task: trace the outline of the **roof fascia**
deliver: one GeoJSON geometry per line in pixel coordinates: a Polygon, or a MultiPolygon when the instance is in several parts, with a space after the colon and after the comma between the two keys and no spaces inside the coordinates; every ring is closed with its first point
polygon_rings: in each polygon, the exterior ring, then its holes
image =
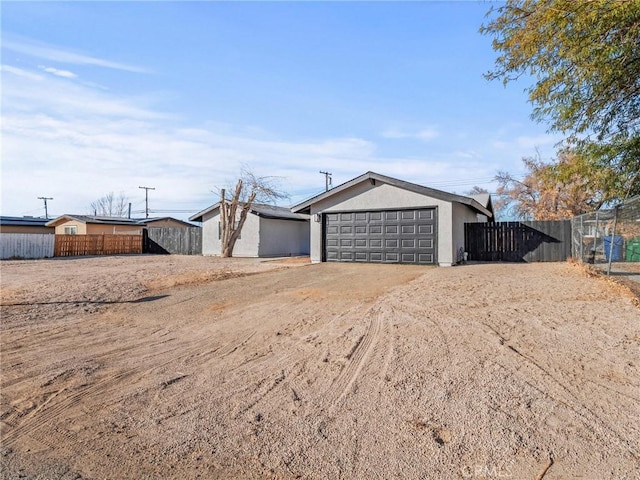
{"type": "Polygon", "coordinates": [[[290,208],[293,213],[300,213],[304,210],[309,209],[311,205],[321,201],[365,181],[378,181],[410,191],[442,200],[456,202],[464,204],[489,217],[493,216],[491,212],[474,199],[442,191],[405,181],[383,175],[370,171],[343,184],[328,191],[322,193],[290,208]]]}

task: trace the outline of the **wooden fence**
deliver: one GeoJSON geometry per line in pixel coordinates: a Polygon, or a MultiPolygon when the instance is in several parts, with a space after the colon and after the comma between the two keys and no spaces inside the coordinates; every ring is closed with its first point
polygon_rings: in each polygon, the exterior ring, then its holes
{"type": "Polygon", "coordinates": [[[58,233],[55,237],[55,243],[54,256],[59,257],[71,256],[100,255],[139,254],[143,253],[143,235],[116,235],[112,234],[84,235],[59,235],[58,233]]]}
{"type": "Polygon", "coordinates": [[[468,260],[477,261],[541,262],[564,261],[571,256],[571,220],[561,221],[534,221],[512,222],[482,223],[465,223],[465,250],[468,254],[468,260]]]}
{"type": "Polygon", "coordinates": [[[167,254],[202,255],[202,228],[198,227],[175,228],[163,227],[151,227],[144,230],[144,253],[167,254]]]}
{"type": "Polygon", "coordinates": [[[0,233],[0,259],[28,259],[49,258],[54,256],[54,243],[55,235],[51,234],[23,233],[0,233]]]}

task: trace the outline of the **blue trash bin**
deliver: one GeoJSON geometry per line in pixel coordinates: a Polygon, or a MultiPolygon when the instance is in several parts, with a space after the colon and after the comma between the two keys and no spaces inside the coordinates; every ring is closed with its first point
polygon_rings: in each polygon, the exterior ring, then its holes
{"type": "Polygon", "coordinates": [[[604,242],[603,246],[604,248],[604,253],[606,261],[609,261],[609,257],[611,253],[611,261],[624,261],[624,240],[622,236],[615,235],[617,236],[606,236],[603,238],[604,242]],[[611,249],[612,238],[613,240],[613,249],[611,249]]]}

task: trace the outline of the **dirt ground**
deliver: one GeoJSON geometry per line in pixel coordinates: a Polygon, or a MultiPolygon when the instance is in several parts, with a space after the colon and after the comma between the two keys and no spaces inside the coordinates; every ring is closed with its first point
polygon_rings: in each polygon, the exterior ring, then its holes
{"type": "Polygon", "coordinates": [[[0,262],[2,289],[0,434],[2,478],[60,479],[311,478],[396,478],[637,479],[640,460],[640,311],[626,290],[573,264],[491,264],[441,268],[381,265],[317,264],[173,256],[135,256],[0,262]]]}

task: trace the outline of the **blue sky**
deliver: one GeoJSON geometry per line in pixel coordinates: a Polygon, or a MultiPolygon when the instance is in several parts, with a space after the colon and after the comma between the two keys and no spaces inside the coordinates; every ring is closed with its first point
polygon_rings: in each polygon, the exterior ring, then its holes
{"type": "Polygon", "coordinates": [[[560,138],[545,133],[545,126],[530,121],[524,81],[504,87],[500,82],[488,82],[481,76],[493,66],[492,40],[477,33],[491,4],[487,2],[2,2],[2,215],[43,215],[41,196],[54,197],[49,203],[49,215],[90,213],[89,203],[110,192],[130,197],[135,213],[144,210],[144,186],[156,187],[149,193],[151,214],[185,218],[217,201],[218,188],[233,185],[243,164],[257,175],[280,177],[281,187],[291,196],[281,204],[296,204],[324,190],[323,169],[332,172],[334,186],[370,170],[447,191],[463,193],[476,185],[495,191],[493,178],[499,169],[522,174],[521,158],[540,152],[544,159],[550,159],[560,138]]]}

